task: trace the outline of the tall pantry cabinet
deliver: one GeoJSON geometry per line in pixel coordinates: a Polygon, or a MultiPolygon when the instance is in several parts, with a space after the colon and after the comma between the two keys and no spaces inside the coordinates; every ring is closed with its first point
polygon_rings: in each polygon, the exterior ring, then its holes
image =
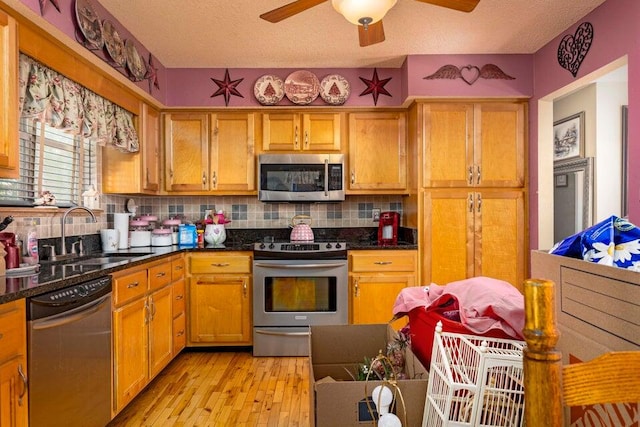
{"type": "Polygon", "coordinates": [[[527,187],[526,174],[526,103],[519,101],[474,101],[468,102],[448,102],[413,104],[410,113],[410,128],[413,159],[410,167],[416,180],[413,184],[414,192],[409,196],[408,225],[419,227],[421,283],[443,284],[475,276],[487,276],[507,281],[519,289],[526,275],[526,253],[527,249],[526,214],[527,187]]]}

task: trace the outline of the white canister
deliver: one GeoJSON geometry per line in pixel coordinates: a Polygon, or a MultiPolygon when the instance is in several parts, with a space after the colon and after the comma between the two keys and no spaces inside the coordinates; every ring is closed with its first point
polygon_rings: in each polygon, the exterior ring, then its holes
{"type": "Polygon", "coordinates": [[[104,252],[116,251],[119,246],[119,231],[116,229],[103,229],[100,230],[102,250],[104,252]]]}
{"type": "Polygon", "coordinates": [[[172,246],[172,233],[171,229],[159,228],[161,229],[154,229],[151,233],[151,246],[172,246]]]}

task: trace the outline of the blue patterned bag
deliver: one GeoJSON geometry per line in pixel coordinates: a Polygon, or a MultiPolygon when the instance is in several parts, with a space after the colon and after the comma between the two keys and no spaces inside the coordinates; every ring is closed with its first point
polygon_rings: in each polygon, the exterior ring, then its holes
{"type": "Polygon", "coordinates": [[[640,272],[640,229],[625,219],[612,216],[581,232],[568,237],[555,245],[549,253],[582,259],[600,264],[619,267],[640,272]]]}

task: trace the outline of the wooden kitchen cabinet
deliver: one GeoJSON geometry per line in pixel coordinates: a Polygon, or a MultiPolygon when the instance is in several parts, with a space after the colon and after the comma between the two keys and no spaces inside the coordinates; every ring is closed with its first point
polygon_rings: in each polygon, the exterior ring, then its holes
{"type": "Polygon", "coordinates": [[[18,127],[18,44],[16,20],[0,9],[0,178],[19,178],[19,150],[18,127]]]}
{"type": "Polygon", "coordinates": [[[142,103],[138,124],[140,148],[139,153],[129,153],[120,151],[111,146],[106,146],[102,148],[103,173],[102,186],[104,193],[123,194],[157,194],[160,190],[160,112],[146,103],[142,103]]]}
{"type": "Polygon", "coordinates": [[[170,284],[172,276],[171,263],[165,260],[152,262],[146,265],[117,272],[113,275],[114,303],[113,321],[114,339],[114,381],[115,399],[114,406],[115,412],[120,412],[173,358],[173,343],[172,288],[170,284]]]}
{"type": "Polygon", "coordinates": [[[254,113],[166,113],[164,117],[165,178],[167,191],[200,194],[214,192],[236,194],[255,190],[255,169],[254,150],[255,144],[254,113]]]}
{"type": "MultiPolygon", "coordinates": [[[[387,323],[393,316],[393,307],[399,293],[405,288],[416,284],[417,260],[417,250],[362,250],[349,252],[350,276],[350,318],[352,324],[387,323]]],[[[393,322],[394,329],[402,328],[406,323],[406,319],[393,322]]]]}
{"type": "Polygon", "coordinates": [[[520,190],[498,190],[492,189],[473,191],[461,189],[429,190],[424,193],[425,219],[423,230],[423,271],[422,283],[433,283],[444,285],[450,282],[477,276],[486,276],[506,281],[519,288],[524,280],[525,262],[525,221],[524,192],[520,190]]]}
{"type": "Polygon", "coordinates": [[[188,345],[192,346],[215,345],[250,345],[252,341],[251,307],[252,299],[251,273],[252,253],[237,252],[220,254],[204,253],[193,253],[189,255],[189,325],[188,345]]]}
{"type": "Polygon", "coordinates": [[[485,102],[483,103],[460,103],[424,104],[424,128],[423,187],[508,187],[515,188],[524,186],[526,150],[525,143],[525,103],[507,102],[485,102]]]}
{"type": "Polygon", "coordinates": [[[349,113],[349,156],[348,194],[369,194],[379,192],[390,194],[406,192],[407,186],[407,157],[406,113],[402,112],[373,112],[369,113],[349,113]]]}
{"type": "Polygon", "coordinates": [[[181,255],[172,259],[171,263],[172,277],[172,305],[173,339],[173,358],[186,347],[186,297],[185,274],[185,263],[184,256],[181,255]]]}
{"type": "Polygon", "coordinates": [[[10,427],[28,427],[28,409],[27,362],[26,317],[25,300],[22,299],[0,305],[0,425],[10,427]]]}
{"type": "Polygon", "coordinates": [[[263,151],[268,152],[316,151],[320,152],[332,152],[341,150],[343,135],[342,137],[344,117],[343,113],[328,113],[319,112],[315,113],[262,113],[263,137],[263,151]]]}

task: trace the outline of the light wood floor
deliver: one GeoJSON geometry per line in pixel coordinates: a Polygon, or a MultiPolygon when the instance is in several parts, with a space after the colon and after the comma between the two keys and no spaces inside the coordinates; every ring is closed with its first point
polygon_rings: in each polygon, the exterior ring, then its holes
{"type": "Polygon", "coordinates": [[[253,358],[250,352],[202,352],[188,351],[181,354],[165,368],[141,394],[110,423],[108,427],[125,426],[304,426],[309,426],[308,357],[267,357],[253,358]]]}

